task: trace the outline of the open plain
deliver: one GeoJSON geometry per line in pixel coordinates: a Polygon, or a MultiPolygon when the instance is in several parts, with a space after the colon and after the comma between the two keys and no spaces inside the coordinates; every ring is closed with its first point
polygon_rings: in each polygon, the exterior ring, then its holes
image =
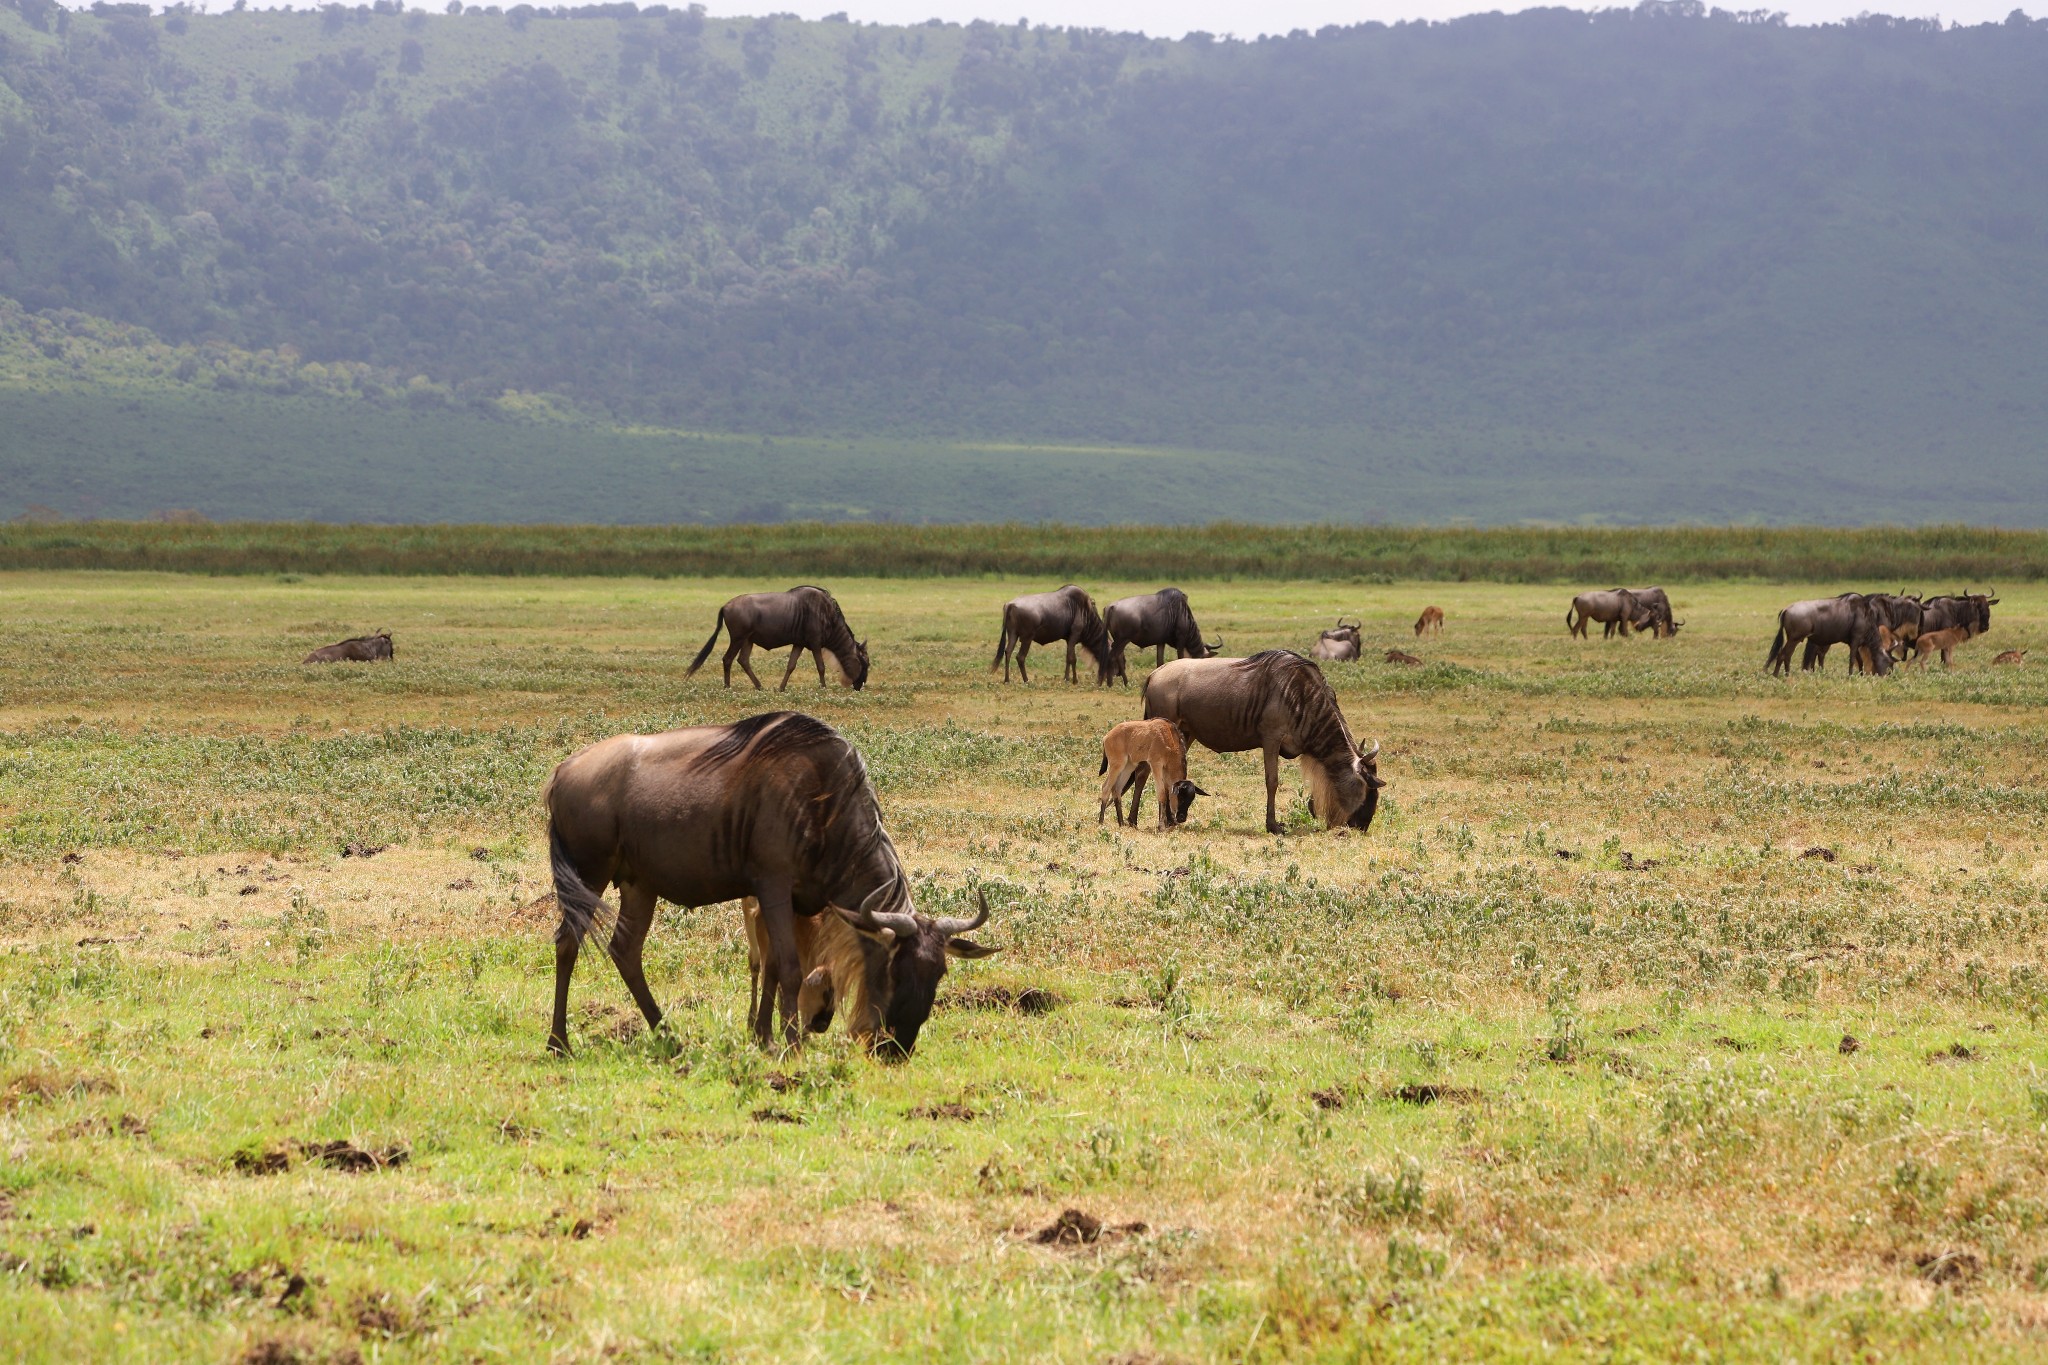
{"type": "MultiPolygon", "coordinates": [[[[1291,835],[1266,836],[1258,755],[1190,755],[1210,799],[1170,834],[1095,824],[1099,736],[1140,711],[1137,689],[1068,688],[1042,648],[1029,687],[989,677],[1001,602],[1053,580],[852,580],[830,584],[875,658],[867,690],[821,689],[807,660],[784,698],[681,675],[727,596],[785,581],[196,576],[30,571],[0,583],[0,1338],[22,1359],[591,1360],[1832,1359],[2036,1357],[2048,1347],[2048,784],[2048,667],[1990,665],[2048,627],[2048,595],[2014,586],[1954,669],[1765,678],[1774,610],[1789,599],[1873,584],[1673,584],[1677,639],[1567,640],[1564,587],[1184,581],[1203,629],[1234,653],[1307,644],[1341,612],[1365,621],[1366,662],[1325,669],[1391,785],[1370,834],[1314,832],[1290,766],[1291,835]],[[746,960],[736,907],[662,911],[647,960],[674,1034],[650,1037],[603,957],[586,953],[572,993],[572,1060],[542,1051],[553,958],[539,787],[554,762],[608,733],[733,719],[781,704],[819,714],[862,747],[923,910],[958,913],[984,887],[999,957],[956,966],[910,1062],[874,1063],[836,1032],[786,1056],[757,1053],[745,1036],[746,960]],[[393,663],[302,668],[307,649],[379,627],[395,634],[393,663]],[[1430,602],[1447,614],[1441,639],[1407,629],[1430,602]],[[1378,662],[1396,644],[1423,666],[1378,662]]],[[[1098,602],[1160,586],[1088,582],[1098,602]]]]}

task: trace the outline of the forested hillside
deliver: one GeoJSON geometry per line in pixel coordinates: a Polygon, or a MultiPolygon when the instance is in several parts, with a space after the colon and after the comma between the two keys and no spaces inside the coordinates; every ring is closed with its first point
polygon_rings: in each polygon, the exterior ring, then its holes
{"type": "Polygon", "coordinates": [[[1881,19],[1817,29],[1675,3],[1339,29],[1246,43],[981,24],[896,28],[622,5],[403,12],[396,4],[220,14],[0,1],[0,513],[40,503],[72,515],[192,507],[210,515],[620,520],[803,516],[1357,519],[2048,520],[2048,20],[1961,29],[1881,19]]]}

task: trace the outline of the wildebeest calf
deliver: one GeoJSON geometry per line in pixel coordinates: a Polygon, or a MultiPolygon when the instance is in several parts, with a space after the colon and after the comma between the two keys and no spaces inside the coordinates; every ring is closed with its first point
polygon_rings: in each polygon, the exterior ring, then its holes
{"type": "Polygon", "coordinates": [[[2003,651],[1993,659],[1994,665],[2024,665],[2028,650],[2022,649],[2003,651]]]}
{"type": "Polygon", "coordinates": [[[1440,607],[1432,605],[1426,607],[1414,625],[1414,634],[1419,637],[1427,630],[1440,634],[1444,624],[1444,614],[1440,607]]]}
{"type": "Polygon", "coordinates": [[[386,630],[372,635],[353,638],[313,650],[302,660],[302,664],[313,664],[352,661],[374,661],[395,659],[395,653],[390,632],[386,630]]]}
{"type": "Polygon", "coordinates": [[[1940,630],[1921,633],[1914,642],[1915,652],[1914,663],[1924,668],[1930,655],[1938,651],[1945,669],[1952,666],[1952,653],[1955,648],[1972,637],[1974,633],[1965,625],[1940,630]]]}
{"type": "Polygon", "coordinates": [[[1158,782],[1158,827],[1163,830],[1184,822],[1194,796],[1209,794],[1186,778],[1186,739],[1174,722],[1156,719],[1124,722],[1114,727],[1104,738],[1098,825],[1105,810],[1116,810],[1119,826],[1125,823],[1120,798],[1127,789],[1131,792],[1129,825],[1136,828],[1138,810],[1148,775],[1158,782]]]}

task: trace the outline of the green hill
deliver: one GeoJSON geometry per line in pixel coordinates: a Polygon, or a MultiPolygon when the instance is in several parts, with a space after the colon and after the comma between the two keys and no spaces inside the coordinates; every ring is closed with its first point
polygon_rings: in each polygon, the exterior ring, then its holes
{"type": "Polygon", "coordinates": [[[1144,520],[1972,521],[2048,525],[2048,20],[1964,29],[1878,18],[1818,29],[1676,3],[1339,29],[1246,43],[981,24],[898,28],[648,7],[403,13],[395,5],[213,15],[0,0],[0,300],[0,507],[117,516],[187,506],[212,516],[583,521],[821,518],[1144,520]]]}

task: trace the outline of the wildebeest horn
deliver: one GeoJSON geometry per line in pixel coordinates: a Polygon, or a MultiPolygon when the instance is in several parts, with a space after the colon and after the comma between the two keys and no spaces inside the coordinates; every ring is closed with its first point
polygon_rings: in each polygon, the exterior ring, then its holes
{"type": "Polygon", "coordinates": [[[855,928],[873,931],[888,931],[897,936],[913,935],[918,931],[915,916],[909,912],[881,912],[877,908],[897,886],[899,879],[892,879],[878,887],[865,898],[857,911],[849,911],[842,907],[834,907],[847,922],[855,928]]]}
{"type": "Polygon", "coordinates": [[[1375,738],[1370,751],[1361,750],[1360,753],[1361,758],[1370,761],[1375,759],[1380,749],[1380,741],[1375,738]]]}
{"type": "Polygon", "coordinates": [[[964,918],[958,917],[936,918],[932,921],[932,927],[943,936],[948,937],[968,933],[982,926],[989,918],[990,912],[984,892],[976,888],[977,912],[974,916],[964,918]]]}

